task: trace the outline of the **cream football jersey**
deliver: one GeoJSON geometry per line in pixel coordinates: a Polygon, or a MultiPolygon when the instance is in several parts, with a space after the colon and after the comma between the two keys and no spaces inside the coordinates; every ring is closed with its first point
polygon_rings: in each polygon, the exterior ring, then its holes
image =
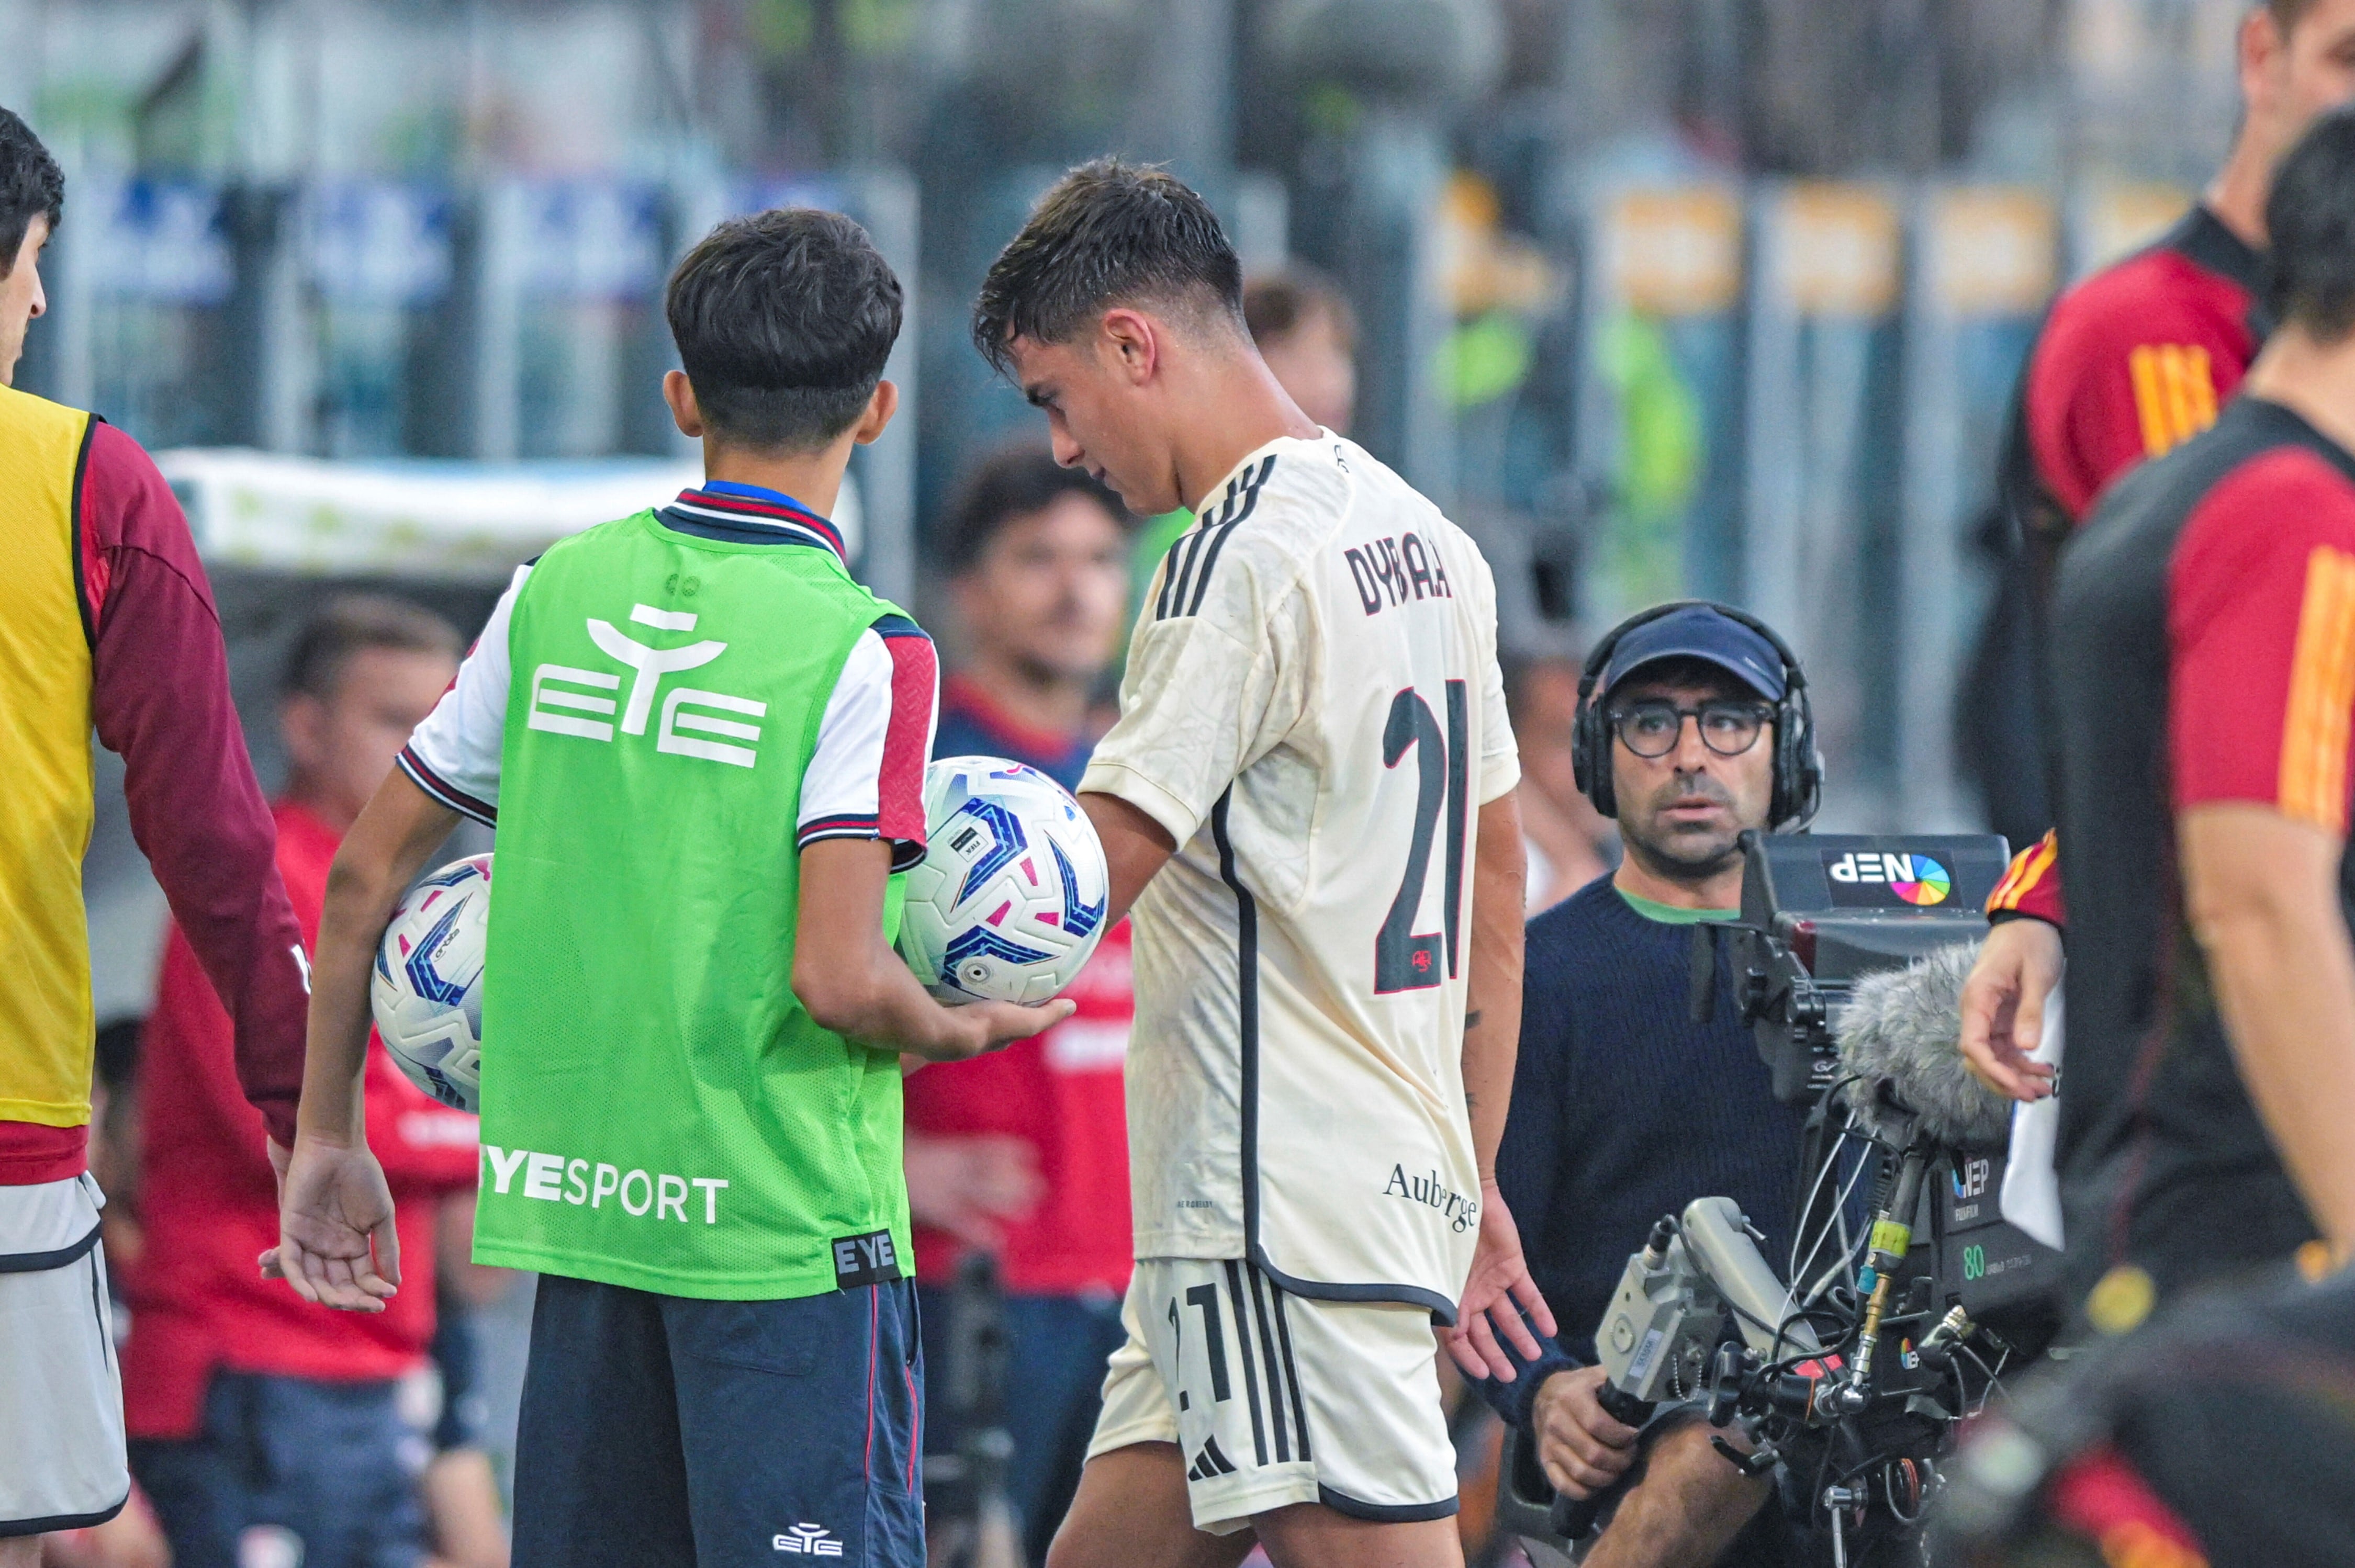
{"type": "Polygon", "coordinates": [[[1460,1071],[1478,807],[1512,789],[1519,772],[1497,663],[1494,581],[1474,542],[1392,472],[1348,440],[1277,439],[1244,461],[1167,555],[1143,602],[1121,694],[1121,719],[1096,749],[1081,788],[1125,799],[1164,825],[1180,847],[1134,909],[1136,1024],[1125,1069],[1135,1248],[1138,1257],[1249,1258],[1297,1295],[1419,1303],[1451,1318],[1476,1242],[1479,1189],[1460,1071]]]}

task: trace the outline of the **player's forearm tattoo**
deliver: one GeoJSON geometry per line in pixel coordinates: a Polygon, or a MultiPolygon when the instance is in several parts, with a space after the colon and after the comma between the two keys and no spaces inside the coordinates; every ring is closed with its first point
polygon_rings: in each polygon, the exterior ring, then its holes
{"type": "Polygon", "coordinates": [[[1477,1009],[1468,1010],[1465,1015],[1465,1025],[1467,1030],[1480,1025],[1483,1015],[1482,1011],[1477,1009]]]}

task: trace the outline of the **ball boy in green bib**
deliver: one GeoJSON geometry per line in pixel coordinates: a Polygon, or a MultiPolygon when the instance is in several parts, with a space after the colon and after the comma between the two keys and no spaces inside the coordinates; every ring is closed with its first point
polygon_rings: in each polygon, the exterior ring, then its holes
{"type": "Polygon", "coordinates": [[[773,1563],[783,1552],[911,1568],[922,1562],[921,1384],[900,1148],[901,1059],[955,1060],[1040,1032],[1071,1005],[940,1007],[895,957],[886,933],[890,876],[923,853],[922,781],[936,702],[933,651],[920,628],[852,579],[828,520],[852,447],[877,439],[897,405],[882,369],[901,322],[900,287],[861,228],[837,215],[794,209],[722,224],[678,265],[666,303],[682,365],[663,386],[680,430],[703,440],[707,482],[669,504],[570,536],[518,572],[455,683],[347,836],[334,868],[315,959],[307,1070],[273,1268],[312,1301],[377,1310],[400,1277],[389,1193],[361,1131],[368,971],[393,906],[462,813],[498,825],[483,1001],[482,1174],[475,1258],[541,1274],[517,1454],[514,1562],[521,1568],[773,1563]]]}

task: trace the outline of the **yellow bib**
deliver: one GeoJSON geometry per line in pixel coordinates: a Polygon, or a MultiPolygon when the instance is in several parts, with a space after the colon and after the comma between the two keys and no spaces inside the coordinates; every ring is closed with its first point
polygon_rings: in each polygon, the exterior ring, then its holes
{"type": "Polygon", "coordinates": [[[0,779],[5,779],[6,805],[0,811],[0,1119],[74,1128],[90,1120],[94,1029],[80,866],[92,828],[91,652],[79,596],[74,506],[91,416],[0,387],[0,779]]]}

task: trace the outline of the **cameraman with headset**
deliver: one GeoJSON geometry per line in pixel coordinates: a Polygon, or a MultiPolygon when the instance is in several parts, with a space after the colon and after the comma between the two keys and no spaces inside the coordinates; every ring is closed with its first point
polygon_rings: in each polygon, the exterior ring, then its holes
{"type": "Polygon", "coordinates": [[[1692,926],[1737,916],[1743,873],[1741,832],[1802,824],[1814,814],[1822,782],[1801,670],[1785,644],[1761,622],[1721,605],[1685,601],[1645,610],[1602,639],[1582,670],[1574,752],[1577,782],[1604,816],[1617,818],[1625,853],[1621,865],[1529,925],[1522,1033],[1510,1115],[1497,1163],[1500,1190],[1521,1224],[1532,1273],[1563,1328],[1561,1340],[1509,1383],[1485,1383],[1483,1395],[1532,1440],[1547,1478],[1562,1494],[1585,1499],[1641,1467],[1585,1561],[1591,1568],[1643,1563],[1774,1563],[1789,1559],[1779,1513],[1760,1511],[1771,1489],[1713,1452],[1698,1413],[1669,1411],[1638,1433],[1603,1410],[1592,1338],[1627,1261],[1660,1217],[1708,1194],[1732,1197],[1766,1238],[1765,1255],[1779,1266],[1787,1256],[1805,1112],[1776,1101],[1751,1031],[1739,1020],[1731,980],[1721,974],[1707,1022],[1691,1022],[1692,926]]]}

